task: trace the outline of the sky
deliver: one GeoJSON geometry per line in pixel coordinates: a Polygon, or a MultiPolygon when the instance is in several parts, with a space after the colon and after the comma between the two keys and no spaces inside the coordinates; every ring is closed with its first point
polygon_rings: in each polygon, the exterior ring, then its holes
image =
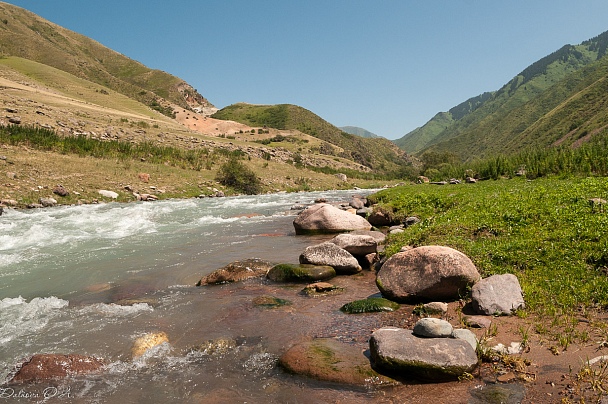
{"type": "Polygon", "coordinates": [[[163,70],[188,82],[219,109],[241,101],[254,104],[296,104],[313,112],[336,126],[358,126],[390,139],[396,139],[424,124],[436,114],[484,92],[497,90],[532,63],[568,44],[578,44],[608,30],[608,1],[601,0],[350,0],[149,0],[8,0],[10,4],[22,7],[66,28],[87,36],[151,68],[163,70]]]}

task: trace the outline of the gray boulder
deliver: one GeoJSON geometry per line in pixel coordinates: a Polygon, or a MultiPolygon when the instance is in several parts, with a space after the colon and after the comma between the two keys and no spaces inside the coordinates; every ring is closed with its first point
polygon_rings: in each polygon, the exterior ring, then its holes
{"type": "Polygon", "coordinates": [[[328,242],[335,244],[344,249],[353,255],[364,256],[368,254],[375,253],[377,252],[377,243],[374,237],[367,235],[359,235],[348,233],[338,235],[328,242]]]}
{"type": "Polygon", "coordinates": [[[477,350],[478,341],[477,338],[473,332],[467,329],[454,329],[451,336],[453,338],[464,340],[472,346],[474,350],[477,350]]]}
{"type": "Polygon", "coordinates": [[[52,207],[56,205],[58,201],[51,197],[47,197],[45,198],[39,198],[39,203],[44,207],[52,207]]]}
{"type": "Polygon", "coordinates": [[[333,267],[337,274],[352,274],[360,272],[362,269],[355,257],[345,250],[332,243],[326,242],[314,246],[310,246],[306,248],[299,258],[300,264],[327,265],[333,267]]]}
{"type": "Polygon", "coordinates": [[[452,325],[448,322],[444,320],[435,318],[422,318],[415,323],[413,330],[413,334],[416,336],[430,338],[446,338],[451,336],[453,331],[452,325]]]}
{"type": "Polygon", "coordinates": [[[456,299],[463,295],[469,287],[479,280],[480,276],[475,266],[469,258],[460,252],[449,247],[437,246],[423,246],[395,254],[384,263],[377,275],[376,283],[383,295],[391,300],[400,301],[425,300],[430,301],[439,300],[443,301],[456,299]]]}
{"type": "Polygon", "coordinates": [[[448,338],[421,338],[414,335],[411,330],[407,330],[394,327],[385,327],[374,331],[370,339],[370,352],[373,363],[376,369],[398,374],[407,374],[415,378],[420,378],[433,381],[442,380],[456,379],[466,373],[470,373],[478,366],[478,359],[475,351],[468,342],[460,339],[448,338]]]}
{"type": "Polygon", "coordinates": [[[372,226],[367,220],[360,216],[342,210],[326,203],[320,203],[311,206],[302,211],[293,221],[296,234],[333,233],[337,233],[346,232],[354,230],[370,230],[372,226]]]}
{"type": "Polygon", "coordinates": [[[520,284],[517,277],[512,274],[504,274],[502,275],[494,275],[484,279],[475,284],[472,289],[472,305],[476,312],[485,315],[510,315],[514,310],[526,308],[520,284]]]}

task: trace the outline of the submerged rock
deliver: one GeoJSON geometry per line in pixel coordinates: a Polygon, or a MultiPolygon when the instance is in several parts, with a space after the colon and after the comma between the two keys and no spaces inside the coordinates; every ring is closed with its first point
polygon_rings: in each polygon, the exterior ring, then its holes
{"type": "Polygon", "coordinates": [[[306,296],[313,297],[329,295],[342,293],[345,289],[326,282],[317,282],[312,284],[307,285],[300,293],[306,296]]]}
{"type": "Polygon", "coordinates": [[[219,269],[204,277],[198,282],[196,286],[230,283],[246,280],[246,279],[266,276],[267,272],[276,264],[256,258],[240,261],[235,261],[219,269]]]}
{"type": "Polygon", "coordinates": [[[401,375],[407,375],[415,379],[438,380],[453,380],[466,373],[472,372],[478,365],[478,359],[475,351],[468,342],[459,339],[449,338],[421,338],[414,335],[411,330],[407,330],[394,327],[384,327],[373,332],[370,342],[370,352],[373,363],[377,369],[401,375]]]}
{"type": "Polygon", "coordinates": [[[474,264],[466,255],[449,247],[437,246],[423,246],[395,254],[384,263],[377,275],[376,283],[383,295],[392,300],[399,301],[426,300],[451,300],[459,298],[470,287],[479,280],[480,276],[474,264]]]}
{"type": "Polygon", "coordinates": [[[292,373],[323,381],[351,385],[361,386],[399,384],[394,380],[379,374],[371,368],[370,363],[362,349],[352,345],[343,343],[330,338],[325,339],[316,339],[298,344],[292,347],[280,357],[279,363],[283,368],[292,373]]]}
{"type": "Polygon", "coordinates": [[[327,280],[336,276],[336,271],[333,267],[325,265],[299,264],[278,264],[271,268],[267,275],[268,279],[277,282],[295,282],[308,283],[316,281],[327,280]]]}
{"type": "Polygon", "coordinates": [[[104,365],[103,361],[95,357],[73,354],[37,354],[21,365],[19,370],[10,381],[9,383],[26,383],[44,381],[60,378],[64,378],[68,376],[89,373],[99,371],[104,365]]]}
{"type": "Polygon", "coordinates": [[[383,298],[376,298],[372,297],[366,299],[358,300],[348,303],[344,305],[340,308],[341,311],[349,314],[368,313],[373,312],[390,311],[394,311],[400,308],[399,304],[383,298]]]}
{"type": "Polygon", "coordinates": [[[333,233],[347,232],[354,230],[370,230],[372,226],[367,220],[357,215],[346,212],[329,204],[321,203],[309,207],[304,210],[297,216],[293,222],[296,234],[333,233]]]}
{"type": "Polygon", "coordinates": [[[254,306],[262,307],[267,308],[276,308],[292,304],[291,301],[273,296],[267,295],[263,295],[257,297],[253,299],[254,306]]]}
{"type": "Polygon", "coordinates": [[[191,351],[199,352],[205,355],[214,356],[221,356],[229,353],[233,351],[238,345],[236,340],[232,338],[216,338],[218,339],[209,340],[199,345],[190,348],[191,351]]]}
{"type": "Polygon", "coordinates": [[[169,341],[167,334],[163,332],[159,332],[157,333],[149,333],[142,336],[136,339],[133,345],[132,350],[132,354],[134,358],[141,356],[149,349],[169,341]]]}

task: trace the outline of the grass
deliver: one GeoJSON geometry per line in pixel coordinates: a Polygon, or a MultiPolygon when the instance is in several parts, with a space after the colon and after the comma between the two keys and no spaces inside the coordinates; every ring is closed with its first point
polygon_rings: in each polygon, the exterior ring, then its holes
{"type": "MultiPolygon", "coordinates": [[[[513,273],[518,277],[523,289],[528,310],[543,315],[559,316],[575,312],[581,307],[595,308],[608,306],[608,236],[604,230],[608,223],[608,213],[592,213],[587,201],[595,196],[605,198],[608,194],[608,181],[604,178],[542,178],[532,181],[521,179],[486,181],[475,184],[448,186],[421,185],[400,187],[386,190],[372,196],[372,200],[398,217],[417,216],[423,221],[398,235],[390,235],[385,253],[389,256],[399,251],[402,246],[443,245],[457,249],[470,257],[484,277],[494,274],[513,273]]],[[[569,341],[563,340],[560,345],[567,345],[569,341]]]]}

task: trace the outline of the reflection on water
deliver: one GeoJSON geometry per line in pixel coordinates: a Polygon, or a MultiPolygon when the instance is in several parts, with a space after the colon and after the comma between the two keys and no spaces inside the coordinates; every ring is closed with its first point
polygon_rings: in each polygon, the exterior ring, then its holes
{"type": "MultiPolygon", "coordinates": [[[[0,218],[0,382],[8,379],[19,361],[36,353],[78,353],[104,358],[108,366],[102,374],[54,383],[53,387],[67,389],[75,402],[292,402],[334,402],[341,399],[368,401],[373,393],[338,389],[285,375],[276,365],[277,358],[289,346],[306,335],[331,334],[331,330],[320,330],[318,318],[343,315],[336,309],[346,302],[335,296],[332,300],[306,298],[298,294],[299,288],[269,284],[261,279],[234,285],[199,288],[193,286],[201,277],[232,261],[255,257],[277,262],[297,262],[299,254],[306,246],[326,240],[330,236],[296,237],[291,223],[295,214],[288,209],[295,203],[311,203],[319,193],[213,199],[164,201],[152,203],[95,205],[28,211],[9,211],[0,218]],[[170,340],[135,359],[130,355],[134,340],[149,332],[165,332],[170,340]],[[269,294],[293,301],[293,305],[273,310],[263,310],[252,305],[253,297],[269,294]],[[194,348],[219,338],[228,338],[236,342],[228,350],[211,352],[194,348]],[[124,299],[136,299],[130,307],[113,304],[124,299]]],[[[353,291],[360,287],[361,299],[373,292],[373,280],[359,287],[352,278],[343,280],[353,291]]],[[[356,191],[321,194],[330,200],[348,200],[356,191]]]]}

